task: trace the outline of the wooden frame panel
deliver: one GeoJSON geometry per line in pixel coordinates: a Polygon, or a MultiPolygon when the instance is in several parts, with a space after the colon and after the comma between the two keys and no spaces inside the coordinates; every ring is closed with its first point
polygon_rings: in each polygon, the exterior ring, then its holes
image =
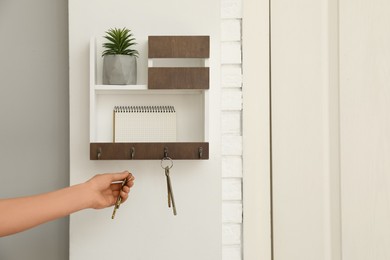
{"type": "Polygon", "coordinates": [[[194,68],[168,68],[164,67],[154,68],[152,67],[148,69],[148,85],[149,89],[209,89],[209,68],[198,67],[194,68]]]}
{"type": "Polygon", "coordinates": [[[148,54],[149,58],[209,58],[210,37],[208,36],[148,36],[149,45],[148,54]]]}
{"type": "Polygon", "coordinates": [[[90,143],[90,160],[159,160],[165,157],[169,157],[172,159],[202,160],[209,159],[209,142],[199,142],[197,143],[90,143]]]}

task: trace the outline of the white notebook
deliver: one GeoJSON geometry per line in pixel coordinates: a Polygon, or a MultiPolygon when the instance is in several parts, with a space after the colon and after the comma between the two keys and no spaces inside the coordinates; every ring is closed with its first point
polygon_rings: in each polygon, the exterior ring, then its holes
{"type": "Polygon", "coordinates": [[[176,142],[176,113],[173,106],[115,106],[114,111],[114,142],[176,142]]]}

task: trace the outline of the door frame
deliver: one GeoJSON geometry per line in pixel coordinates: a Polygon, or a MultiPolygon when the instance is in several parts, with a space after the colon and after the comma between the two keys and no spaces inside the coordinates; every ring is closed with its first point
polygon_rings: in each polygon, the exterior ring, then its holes
{"type": "Polygon", "coordinates": [[[272,196],[271,173],[271,143],[270,98],[270,25],[269,21],[270,15],[269,0],[243,0],[242,49],[243,47],[243,209],[243,259],[251,259],[272,260],[272,205],[271,200],[272,196]]]}
{"type": "MultiPolygon", "coordinates": [[[[271,10],[271,0],[243,0],[243,22],[242,26],[243,58],[243,205],[244,209],[243,232],[243,259],[272,260],[274,251],[273,242],[272,171],[272,133],[271,100],[271,38],[270,22],[271,10]]],[[[324,259],[341,259],[341,212],[340,205],[341,201],[340,190],[339,95],[339,0],[321,0],[322,10],[322,25],[321,29],[324,66],[323,74],[324,104],[324,110],[329,128],[326,132],[325,138],[328,142],[326,160],[329,166],[326,186],[330,196],[326,197],[327,215],[324,259]]]]}

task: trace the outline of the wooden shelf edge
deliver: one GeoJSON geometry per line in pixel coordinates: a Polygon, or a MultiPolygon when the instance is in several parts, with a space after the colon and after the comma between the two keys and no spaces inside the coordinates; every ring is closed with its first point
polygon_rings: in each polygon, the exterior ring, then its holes
{"type": "Polygon", "coordinates": [[[174,160],[209,160],[209,142],[175,142],[173,143],[90,143],[90,160],[160,160],[167,156],[174,160]]]}
{"type": "Polygon", "coordinates": [[[148,79],[149,89],[209,89],[209,67],[148,67],[148,79]]]}
{"type": "Polygon", "coordinates": [[[129,91],[136,90],[147,90],[148,88],[149,87],[145,84],[140,84],[138,85],[95,85],[94,87],[95,91],[103,91],[118,90],[122,90],[126,91],[131,90],[129,91]]]}
{"type": "Polygon", "coordinates": [[[96,85],[96,87],[92,90],[98,95],[123,94],[140,95],[188,95],[201,94],[208,90],[209,89],[195,89],[175,88],[177,89],[170,88],[165,89],[159,88],[161,89],[154,88],[156,89],[148,88],[139,88],[137,89],[128,87],[122,88],[124,87],[112,88],[103,88],[99,86],[101,85],[96,85]]]}
{"type": "Polygon", "coordinates": [[[148,36],[148,57],[151,58],[209,58],[210,54],[210,37],[205,35],[194,36],[186,35],[188,36],[181,35],[183,36],[148,36]]]}

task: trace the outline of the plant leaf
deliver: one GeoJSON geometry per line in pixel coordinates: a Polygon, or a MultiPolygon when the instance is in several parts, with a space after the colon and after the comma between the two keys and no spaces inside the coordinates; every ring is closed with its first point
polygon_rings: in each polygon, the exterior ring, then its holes
{"type": "Polygon", "coordinates": [[[123,29],[113,28],[109,29],[103,37],[108,41],[102,44],[105,49],[102,54],[102,56],[120,54],[125,55],[134,56],[138,57],[139,52],[131,47],[136,45],[135,39],[133,35],[130,30],[124,27],[123,29]]]}

